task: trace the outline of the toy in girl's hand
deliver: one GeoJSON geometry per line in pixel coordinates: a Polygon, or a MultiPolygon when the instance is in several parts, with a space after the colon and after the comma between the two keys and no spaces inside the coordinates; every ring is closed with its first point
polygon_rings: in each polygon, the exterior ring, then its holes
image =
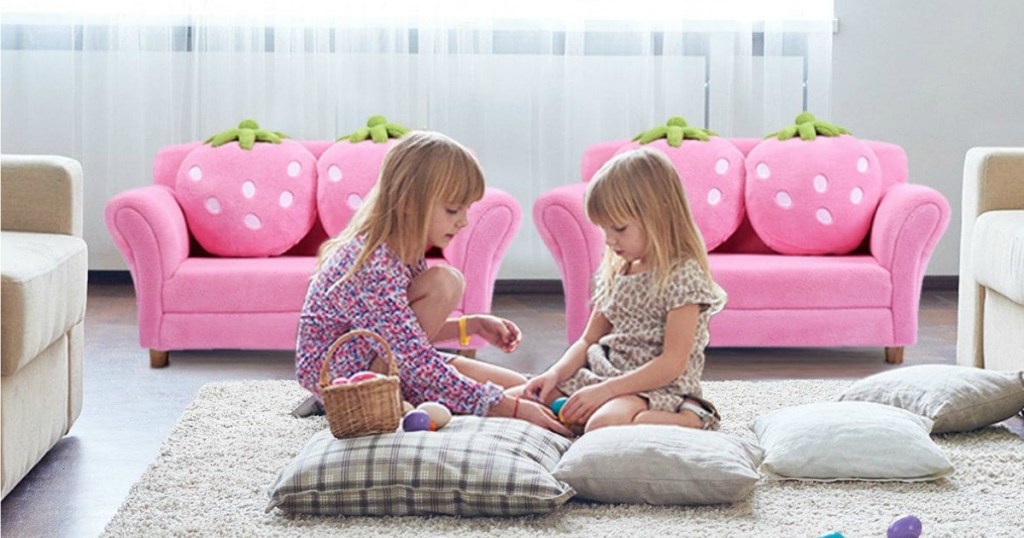
{"type": "Polygon", "coordinates": [[[435,402],[423,402],[416,408],[427,413],[430,418],[430,425],[429,430],[434,431],[440,429],[447,425],[450,421],[452,417],[450,410],[442,404],[435,402]]]}
{"type": "Polygon", "coordinates": [[[560,397],[553,401],[550,407],[551,411],[557,416],[560,421],[564,422],[561,412],[564,406],[568,399],[567,397],[560,397]]]}
{"type": "Polygon", "coordinates": [[[353,384],[365,381],[376,379],[380,376],[378,373],[370,371],[360,371],[353,375],[349,378],[349,382],[353,384]]]}
{"type": "Polygon", "coordinates": [[[430,429],[431,421],[430,415],[425,411],[419,409],[415,409],[406,413],[402,421],[402,427],[403,431],[408,432],[428,431],[430,429]]]}
{"type": "Polygon", "coordinates": [[[915,516],[911,515],[907,515],[899,518],[891,523],[887,530],[887,538],[918,538],[922,532],[922,522],[915,516]]]}

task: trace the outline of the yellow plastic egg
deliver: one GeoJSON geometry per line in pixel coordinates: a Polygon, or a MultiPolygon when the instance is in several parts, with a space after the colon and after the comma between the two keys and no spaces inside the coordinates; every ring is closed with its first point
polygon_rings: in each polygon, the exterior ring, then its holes
{"type": "Polygon", "coordinates": [[[439,430],[449,423],[452,417],[451,412],[442,404],[435,402],[423,402],[417,408],[424,411],[430,416],[431,420],[436,426],[439,430]]]}
{"type": "Polygon", "coordinates": [[[403,415],[414,409],[414,406],[409,402],[404,400],[402,401],[403,415]]]}

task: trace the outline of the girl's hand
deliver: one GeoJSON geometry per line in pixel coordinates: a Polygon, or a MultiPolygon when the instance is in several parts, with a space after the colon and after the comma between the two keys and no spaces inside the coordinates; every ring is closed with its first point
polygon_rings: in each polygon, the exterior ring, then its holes
{"type": "Polygon", "coordinates": [[[522,419],[564,436],[569,437],[574,437],[574,433],[570,430],[557,419],[548,407],[542,404],[528,400],[524,398],[520,398],[516,418],[522,419]]]}
{"type": "Polygon", "coordinates": [[[558,382],[557,376],[550,370],[542,374],[532,378],[527,382],[522,391],[522,397],[541,403],[546,403],[551,392],[555,389],[558,382]]]}
{"type": "Polygon", "coordinates": [[[561,417],[566,424],[585,424],[592,414],[605,403],[615,396],[604,383],[598,383],[583,388],[572,394],[562,408],[561,417]]]}
{"type": "Polygon", "coordinates": [[[520,343],[522,338],[522,334],[520,330],[514,323],[509,320],[491,315],[472,315],[470,319],[475,325],[473,332],[479,335],[489,343],[507,353],[514,351],[520,343]]]}

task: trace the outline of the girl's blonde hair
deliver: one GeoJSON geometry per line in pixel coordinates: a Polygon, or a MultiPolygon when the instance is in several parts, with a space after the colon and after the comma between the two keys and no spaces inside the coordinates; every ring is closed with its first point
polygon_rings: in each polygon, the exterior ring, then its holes
{"type": "MultiPolygon", "coordinates": [[[[659,151],[647,148],[640,148],[619,155],[605,163],[590,182],[585,194],[585,208],[588,219],[599,226],[620,226],[628,220],[635,220],[648,235],[648,258],[660,290],[668,283],[673,268],[690,258],[696,260],[707,277],[711,278],[704,240],[693,218],[679,175],[669,159],[659,151]]],[[[617,277],[623,273],[627,262],[606,246],[604,258],[599,269],[594,301],[599,303],[607,299],[617,277]]]]}
{"type": "Polygon", "coordinates": [[[379,246],[386,242],[391,250],[406,264],[412,264],[424,257],[428,236],[429,223],[433,209],[439,203],[463,207],[481,199],[485,188],[483,173],[477,161],[465,147],[443,134],[426,131],[415,131],[404,136],[386,155],[382,163],[378,179],[349,223],[337,236],[324,242],[319,249],[317,271],[322,268],[327,258],[343,244],[360,236],[365,236],[365,243],[355,263],[347,271],[342,280],[356,273],[379,246]]]}

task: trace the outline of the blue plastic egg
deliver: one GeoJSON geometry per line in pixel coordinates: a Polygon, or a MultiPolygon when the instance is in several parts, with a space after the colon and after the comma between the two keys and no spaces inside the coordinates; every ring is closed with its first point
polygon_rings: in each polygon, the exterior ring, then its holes
{"type": "Polygon", "coordinates": [[[428,431],[430,428],[431,419],[429,414],[426,411],[415,409],[406,413],[402,421],[402,427],[403,431],[407,432],[428,431]]]}
{"type": "Polygon", "coordinates": [[[567,397],[560,397],[553,401],[550,407],[553,413],[557,416],[559,416],[561,410],[568,399],[567,397]]]}
{"type": "Polygon", "coordinates": [[[822,535],[818,538],[845,538],[843,534],[839,531],[835,531],[830,533],[822,535]]]}
{"type": "Polygon", "coordinates": [[[919,538],[922,532],[922,523],[916,516],[908,515],[899,518],[892,522],[887,530],[887,538],[919,538]]]}

